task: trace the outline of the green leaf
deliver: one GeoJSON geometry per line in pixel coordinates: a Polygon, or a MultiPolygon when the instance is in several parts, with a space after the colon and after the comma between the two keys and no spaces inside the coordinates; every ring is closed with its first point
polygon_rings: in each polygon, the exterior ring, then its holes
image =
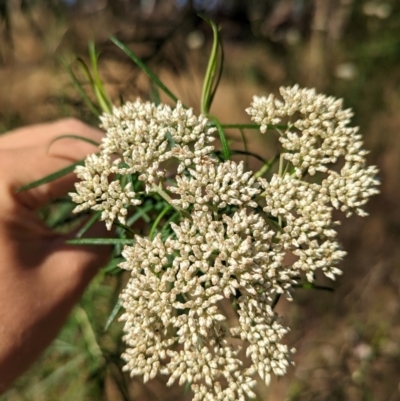
{"type": "Polygon", "coordinates": [[[96,53],[95,46],[92,40],[89,44],[89,57],[90,57],[93,74],[93,81],[94,79],[93,89],[96,97],[103,111],[107,113],[111,113],[112,109],[112,103],[109,96],[105,89],[102,81],[99,74],[98,69],[98,54],[96,53]]]}
{"type": "Polygon", "coordinates": [[[109,328],[112,323],[115,319],[118,313],[122,307],[120,303],[120,300],[118,299],[106,322],[104,329],[104,331],[108,331],[109,328]]]}
{"type": "Polygon", "coordinates": [[[72,164],[71,165],[38,180],[22,186],[17,189],[17,193],[25,191],[39,186],[55,180],[64,176],[74,171],[75,167],[79,165],[83,165],[85,160],[81,160],[72,164]]]}
{"type": "Polygon", "coordinates": [[[216,79],[215,80],[218,61],[218,51],[220,47],[220,40],[219,31],[215,23],[211,20],[204,16],[199,14],[200,17],[204,20],[211,26],[213,33],[213,43],[205,76],[203,86],[201,98],[201,114],[208,115],[212,102],[214,96],[222,73],[222,61],[220,64],[220,69],[216,79]]]}
{"type": "Polygon", "coordinates": [[[73,85],[90,111],[97,117],[99,117],[101,113],[100,112],[88,96],[80,83],[76,77],[72,70],[62,58],[59,58],[60,63],[67,73],[73,85]]]}
{"type": "Polygon", "coordinates": [[[67,244],[72,245],[115,245],[119,244],[128,245],[132,245],[133,243],[133,239],[128,239],[106,238],[78,238],[76,239],[71,239],[66,241],[67,244]]]}
{"type": "Polygon", "coordinates": [[[64,202],[60,204],[58,204],[55,208],[54,206],[54,211],[50,212],[50,213],[49,217],[45,220],[46,225],[52,229],[54,229],[60,224],[64,222],[67,217],[71,215],[72,210],[74,209],[76,205],[71,202],[64,202]]]}
{"type": "Polygon", "coordinates": [[[96,211],[90,218],[81,228],[76,235],[77,238],[81,238],[86,232],[95,222],[99,220],[102,213],[101,211],[96,211]]]}
{"type": "MultiPolygon", "coordinates": [[[[111,111],[111,103],[106,96],[103,95],[101,89],[99,89],[98,84],[96,80],[92,75],[92,74],[89,69],[84,60],[80,58],[77,58],[77,61],[82,69],[88,80],[94,95],[96,99],[98,104],[103,112],[110,113],[111,111]]],[[[100,85],[102,85],[101,81],[100,80],[100,85]]]]}
{"type": "MultiPolygon", "coordinates": [[[[111,260],[110,261],[102,270],[103,272],[107,274],[114,273],[119,264],[123,262],[126,259],[122,258],[115,258],[111,260]]],[[[119,271],[122,271],[120,270],[122,269],[118,268],[119,271]]]]}
{"type": "Polygon", "coordinates": [[[128,226],[121,223],[117,221],[115,221],[114,224],[119,227],[123,229],[125,231],[133,235],[135,234],[135,231],[128,226]]]}
{"type": "Polygon", "coordinates": [[[153,204],[148,204],[142,207],[126,221],[128,226],[132,226],[135,222],[141,218],[146,222],[150,222],[150,218],[147,214],[147,212],[151,210],[154,207],[153,204]]]}
{"type": "Polygon", "coordinates": [[[170,216],[165,223],[163,228],[162,231],[163,232],[165,232],[169,227],[169,223],[172,222],[180,216],[180,213],[178,212],[176,212],[170,216]]]}
{"type": "Polygon", "coordinates": [[[151,92],[151,97],[153,101],[157,106],[161,104],[161,101],[159,92],[157,87],[152,80],[151,82],[150,88],[151,92]]]}
{"type": "Polygon", "coordinates": [[[223,156],[225,160],[230,160],[230,152],[228,144],[222,127],[216,117],[210,116],[210,118],[214,123],[217,129],[220,139],[222,148],[223,156]]]}
{"type": "Polygon", "coordinates": [[[82,141],[93,145],[98,147],[100,144],[97,142],[88,138],[82,136],[71,134],[66,134],[57,137],[51,141],[48,147],[49,148],[50,148],[52,144],[59,140],[66,138],[73,139],[81,140],[82,141]]]}
{"type": "Polygon", "coordinates": [[[116,38],[114,36],[110,36],[110,40],[122,50],[131,60],[135,62],[138,66],[154,83],[156,85],[169,97],[176,103],[178,102],[178,99],[145,64],[137,55],[116,38]]]}

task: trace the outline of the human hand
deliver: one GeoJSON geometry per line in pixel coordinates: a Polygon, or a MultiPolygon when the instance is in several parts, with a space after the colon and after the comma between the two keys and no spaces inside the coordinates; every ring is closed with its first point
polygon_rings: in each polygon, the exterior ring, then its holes
{"type": "Polygon", "coordinates": [[[52,140],[64,134],[80,135],[100,143],[102,136],[101,132],[74,119],[66,119],[51,123],[25,127],[0,137],[0,339],[0,393],[37,358],[56,336],[74,305],[78,300],[88,283],[108,257],[108,248],[72,246],[64,244],[67,237],[53,232],[44,226],[36,213],[37,209],[49,203],[52,199],[64,195],[71,189],[75,180],[74,173],[25,192],[15,193],[18,187],[41,178],[84,158],[87,154],[96,152],[96,147],[83,141],[63,138],[51,144],[52,140]]]}

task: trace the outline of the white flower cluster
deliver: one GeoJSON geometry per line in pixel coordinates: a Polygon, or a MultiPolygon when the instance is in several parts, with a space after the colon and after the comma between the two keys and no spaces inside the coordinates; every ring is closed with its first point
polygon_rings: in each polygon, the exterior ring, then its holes
{"type": "Polygon", "coordinates": [[[274,244],[273,239],[275,234],[261,217],[242,209],[231,217],[224,215],[221,220],[215,220],[211,213],[195,212],[190,220],[185,218],[179,226],[174,224],[173,229],[176,238],[170,237],[163,243],[159,234],[153,241],[137,236],[134,246],[125,248],[123,255],[126,261],[119,266],[131,271],[132,276],[121,297],[125,313],[121,318],[125,323],[125,338],[128,348],[123,356],[127,362],[126,369],[133,374],[142,374],[147,381],[159,372],[170,376],[168,385],[179,379],[180,385],[190,381],[196,400],[244,400],[246,395],[250,397],[254,396],[251,388],[255,382],[250,378],[256,371],[269,384],[271,373],[283,376],[289,363],[290,350],[279,342],[288,330],[280,325],[269,304],[274,293],[283,291],[293,283],[290,270],[283,266],[283,254],[280,244],[274,244]],[[221,308],[221,300],[237,296],[238,316],[238,325],[229,329],[221,308]],[[238,357],[239,347],[228,342],[229,337],[239,338],[248,344],[247,354],[251,361],[251,368],[242,368],[243,363],[238,357]]]}
{"type": "Polygon", "coordinates": [[[73,201],[79,205],[73,211],[77,213],[90,208],[97,211],[102,211],[101,219],[105,221],[108,229],[111,229],[113,221],[117,218],[123,224],[125,224],[125,218],[128,212],[127,209],[129,205],[138,205],[142,202],[135,198],[135,192],[132,191],[130,182],[123,187],[118,179],[110,182],[109,176],[118,169],[116,162],[112,163],[110,158],[106,155],[90,155],[85,161],[85,166],[77,166],[75,172],[81,181],[75,184],[76,193],[69,193],[73,201]]]}
{"type": "Polygon", "coordinates": [[[342,100],[316,93],[315,89],[301,89],[296,85],[292,87],[281,87],[280,91],[283,101],[277,99],[272,95],[265,97],[254,97],[250,108],[246,110],[253,120],[261,126],[260,131],[265,133],[269,124],[279,124],[287,117],[287,129],[280,129],[280,140],[284,149],[283,158],[291,162],[294,167],[296,176],[300,178],[307,173],[313,175],[318,171],[328,174],[327,178],[322,182],[323,192],[335,208],[339,208],[349,216],[354,212],[365,217],[365,213],[361,208],[367,201],[370,196],[378,193],[376,187],[379,183],[375,177],[378,171],[375,166],[366,167],[365,157],[368,152],[362,149],[363,144],[357,127],[347,127],[353,114],[350,109],[342,110],[342,100]],[[339,157],[343,157],[344,165],[340,172],[336,172],[333,168],[339,157]]]}
{"type": "Polygon", "coordinates": [[[277,127],[284,150],[281,154],[279,174],[273,174],[270,179],[260,178],[245,170],[243,162],[228,161],[220,162],[213,156],[212,135],[215,130],[203,116],[197,117],[179,103],[175,108],[139,101],[127,104],[102,117],[102,126],[108,131],[99,154],[88,157],[85,164],[76,170],[80,180],[72,197],[77,204],[76,212],[87,209],[102,210],[108,228],[117,217],[123,223],[130,207],[140,204],[139,193],[157,192],[182,214],[170,224],[169,238],[159,234],[152,238],[136,236],[132,246],[125,246],[120,267],[130,272],[131,277],[121,296],[126,345],[125,369],[133,375],[143,375],[145,382],[159,373],[169,375],[168,385],[189,383],[196,401],[242,401],[253,396],[254,373],[269,383],[272,374],[284,375],[289,365],[292,352],[282,341],[289,328],[282,326],[272,307],[281,294],[290,299],[295,285],[305,279],[313,283],[317,269],[333,280],[341,272],[338,267],[345,254],[337,240],[336,224],[331,217],[334,207],[346,213],[366,214],[362,208],[370,196],[377,193],[376,167],[366,167],[365,154],[357,129],[347,127],[352,112],[341,108],[341,101],[296,86],[281,89],[282,101],[271,95],[267,98],[255,97],[248,112],[264,133],[269,124],[287,124],[277,127]],[[178,163],[175,176],[168,174],[168,186],[164,184],[168,167],[165,162],[171,159],[178,163]],[[225,310],[230,306],[234,308],[237,319],[227,319],[225,310]],[[345,163],[340,172],[335,171],[336,162],[345,163]],[[132,191],[131,182],[140,190],[132,191]],[[315,176],[307,182],[306,175],[315,176]]]}
{"type": "Polygon", "coordinates": [[[180,172],[187,166],[201,162],[202,158],[212,152],[214,147],[207,145],[215,139],[211,136],[216,129],[207,126],[207,120],[202,116],[196,117],[191,109],[185,110],[180,102],[174,109],[167,105],[156,106],[154,103],[144,102],[139,99],[132,103],[128,102],[119,108],[115,107],[112,114],[104,114],[101,118],[101,127],[105,129],[107,134],[102,143],[99,155],[92,155],[85,160],[85,165],[77,167],[76,174],[81,181],[76,184],[76,193],[71,193],[72,200],[78,205],[73,212],[79,212],[90,208],[103,211],[100,219],[105,221],[109,230],[116,218],[124,225],[128,206],[141,204],[132,190],[130,181],[122,189],[119,179],[114,175],[125,176],[130,180],[131,174],[138,174],[138,179],[144,182],[147,193],[157,184],[159,179],[165,177],[166,170],[165,162],[174,158],[180,162],[178,169],[180,172]]]}
{"type": "Polygon", "coordinates": [[[118,169],[119,174],[130,174],[139,173],[139,180],[145,181],[147,190],[151,190],[152,184],[156,182],[159,177],[164,177],[166,170],[161,164],[174,157],[183,162],[183,166],[199,162],[203,156],[209,154],[214,148],[206,144],[215,140],[211,135],[216,129],[207,127],[208,120],[202,116],[196,117],[191,109],[186,110],[179,101],[174,109],[167,105],[161,104],[157,107],[154,103],[144,102],[139,99],[133,103],[127,103],[120,108],[114,108],[113,114],[106,114],[101,117],[102,127],[107,131],[107,135],[102,144],[102,152],[107,155],[116,154],[121,156],[125,166],[118,169]],[[194,142],[194,150],[190,149],[188,145],[194,142]]]}
{"type": "Polygon", "coordinates": [[[189,169],[190,177],[186,176],[176,176],[177,186],[171,186],[168,188],[171,192],[179,195],[179,198],[173,200],[174,205],[187,209],[192,204],[196,210],[201,210],[205,211],[209,210],[210,203],[214,204],[219,208],[224,208],[229,205],[257,207],[257,203],[252,200],[254,196],[260,193],[259,186],[251,172],[244,172],[244,166],[243,162],[238,164],[231,161],[227,161],[217,165],[214,159],[208,158],[196,164],[194,169],[189,169]]]}

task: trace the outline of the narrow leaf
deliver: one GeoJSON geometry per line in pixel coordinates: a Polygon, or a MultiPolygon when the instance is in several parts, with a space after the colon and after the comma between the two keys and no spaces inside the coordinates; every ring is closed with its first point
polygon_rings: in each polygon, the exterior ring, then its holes
{"type": "Polygon", "coordinates": [[[106,238],[78,238],[76,239],[71,239],[66,241],[67,244],[72,245],[115,245],[119,244],[128,245],[132,245],[133,243],[133,239],[128,239],[106,238]]]}
{"type": "Polygon", "coordinates": [[[215,80],[214,78],[213,88],[210,97],[210,108],[213,101],[220,82],[222,76],[224,63],[224,53],[223,46],[221,41],[221,37],[218,31],[218,47],[220,54],[218,73],[218,74],[215,80]]]}
{"type": "Polygon", "coordinates": [[[112,103],[105,89],[98,70],[98,55],[96,52],[94,42],[91,41],[89,44],[89,55],[91,62],[94,82],[93,89],[97,99],[103,111],[107,113],[111,113],[112,107],[112,103]]]}
{"type": "Polygon", "coordinates": [[[133,230],[128,226],[121,223],[117,221],[115,221],[114,224],[119,227],[123,229],[125,231],[129,233],[134,235],[135,233],[135,231],[133,230]]]}
{"type": "Polygon", "coordinates": [[[210,118],[214,123],[216,127],[220,138],[222,149],[223,155],[225,160],[230,160],[230,152],[228,144],[222,127],[218,120],[215,117],[211,116],[210,117],[210,118]]]}
{"type": "Polygon", "coordinates": [[[161,81],[146,65],[142,60],[127,47],[121,42],[116,38],[114,36],[110,36],[110,40],[122,50],[131,60],[135,62],[138,66],[162,91],[176,103],[178,99],[161,81]]]}
{"type": "Polygon", "coordinates": [[[48,147],[48,148],[52,147],[50,146],[56,142],[56,141],[67,138],[72,139],[76,139],[93,145],[98,147],[100,144],[97,142],[93,140],[82,136],[71,134],[66,134],[57,137],[51,141],[48,147]]]}
{"type": "MultiPolygon", "coordinates": [[[[126,259],[122,258],[113,258],[102,270],[103,272],[107,274],[113,273],[120,263],[121,263],[126,259]]],[[[118,268],[119,271],[122,271],[120,270],[122,269],[118,268]]]]}
{"type": "Polygon", "coordinates": [[[215,78],[217,66],[217,59],[219,46],[220,42],[218,29],[214,22],[203,15],[198,15],[203,19],[211,26],[213,33],[213,43],[208,63],[203,85],[201,99],[201,114],[207,115],[209,112],[214,94],[216,89],[215,84],[215,78]]]}
{"type": "Polygon", "coordinates": [[[65,61],[60,58],[60,63],[67,73],[74,87],[77,91],[86,105],[89,109],[96,117],[97,117],[101,116],[99,111],[91,100],[86,93],[81,84],[76,77],[71,68],[67,65],[65,61]]]}
{"type": "Polygon", "coordinates": [[[108,331],[109,328],[112,323],[115,319],[117,315],[121,308],[120,300],[118,299],[106,322],[104,329],[104,331],[108,331]]]}
{"type": "Polygon", "coordinates": [[[70,202],[64,202],[56,207],[54,211],[50,213],[49,217],[46,220],[46,225],[52,229],[54,229],[59,225],[63,223],[70,216],[72,211],[75,207],[77,205],[73,204],[70,200],[70,202]]]}
{"type": "Polygon", "coordinates": [[[161,102],[160,95],[157,86],[153,83],[155,82],[151,81],[151,88],[150,86],[151,93],[151,97],[154,103],[158,106],[161,102]]]}
{"type": "Polygon", "coordinates": [[[81,238],[94,223],[99,220],[102,213],[101,211],[98,211],[90,217],[90,218],[81,228],[76,235],[77,238],[81,238]]]}
{"type": "Polygon", "coordinates": [[[152,204],[148,204],[139,209],[139,210],[128,219],[127,224],[128,226],[132,226],[135,222],[141,218],[146,222],[150,222],[150,218],[147,214],[147,212],[151,210],[154,206],[152,204]]]}
{"type": "Polygon", "coordinates": [[[77,61],[81,67],[88,80],[94,95],[96,99],[98,104],[103,112],[110,113],[111,109],[110,105],[109,105],[107,100],[106,100],[98,87],[98,84],[86,64],[81,58],[77,58],[77,61]]]}
{"type": "Polygon", "coordinates": [[[79,165],[83,165],[84,164],[84,160],[82,160],[72,164],[71,165],[38,180],[22,186],[17,189],[17,193],[25,191],[39,186],[55,180],[64,176],[74,171],[75,167],[79,165]]]}

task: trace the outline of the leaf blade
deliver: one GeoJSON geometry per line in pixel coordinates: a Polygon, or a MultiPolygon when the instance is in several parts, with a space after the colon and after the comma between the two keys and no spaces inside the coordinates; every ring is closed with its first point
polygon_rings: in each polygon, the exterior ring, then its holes
{"type": "Polygon", "coordinates": [[[222,148],[223,156],[225,160],[230,160],[230,152],[228,144],[222,127],[216,117],[210,116],[210,118],[214,123],[217,129],[220,139],[222,148]]]}
{"type": "Polygon", "coordinates": [[[128,239],[106,238],[74,238],[76,239],[71,239],[66,241],[67,244],[72,245],[116,245],[120,244],[127,245],[132,245],[133,243],[133,239],[128,239]]]}
{"type": "Polygon", "coordinates": [[[124,52],[131,60],[135,62],[138,66],[162,91],[176,103],[178,102],[178,99],[161,81],[146,65],[142,60],[127,47],[115,37],[111,35],[110,40],[124,52]]]}
{"type": "Polygon", "coordinates": [[[23,185],[16,190],[16,193],[18,193],[35,188],[41,185],[48,183],[64,176],[68,174],[73,172],[77,166],[82,165],[84,164],[84,160],[80,160],[80,161],[74,163],[64,168],[46,176],[38,180],[32,182],[28,184],[23,185]]]}

